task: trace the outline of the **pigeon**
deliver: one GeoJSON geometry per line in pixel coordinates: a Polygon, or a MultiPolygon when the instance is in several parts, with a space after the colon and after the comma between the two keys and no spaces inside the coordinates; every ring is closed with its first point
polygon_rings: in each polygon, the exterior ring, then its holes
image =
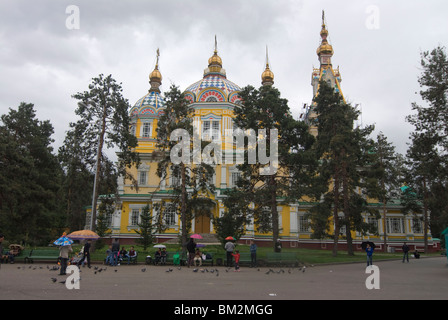
{"type": "Polygon", "coordinates": [[[176,268],[179,270],[181,270],[181,267],[176,268]]]}
{"type": "Polygon", "coordinates": [[[165,271],[167,272],[172,272],[174,270],[170,268],[167,270],[165,271]]]}
{"type": "Polygon", "coordinates": [[[119,270],[116,269],[113,271],[117,272],[119,270]]]}
{"type": "Polygon", "coordinates": [[[143,272],[147,271],[146,270],[146,267],[145,267],[140,270],[143,272]]]}
{"type": "Polygon", "coordinates": [[[306,266],[304,266],[302,270],[302,272],[305,272],[306,268],[306,266]]]}
{"type": "Polygon", "coordinates": [[[199,270],[196,268],[192,270],[194,271],[192,272],[197,272],[199,270]]]}
{"type": "Polygon", "coordinates": [[[54,284],[57,280],[57,278],[51,278],[51,279],[54,284]]]}

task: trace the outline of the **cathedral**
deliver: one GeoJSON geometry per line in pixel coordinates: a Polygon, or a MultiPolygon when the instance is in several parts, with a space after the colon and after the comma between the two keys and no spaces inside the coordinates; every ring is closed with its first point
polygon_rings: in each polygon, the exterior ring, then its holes
{"type": "MultiPolygon", "coordinates": [[[[152,156],[156,149],[156,131],[159,119],[165,108],[164,98],[160,88],[162,81],[157,50],[157,61],[154,69],[149,76],[150,89],[130,109],[132,132],[138,139],[136,151],[140,154],[141,164],[129,170],[137,180],[139,188],[135,190],[130,182],[124,179],[119,179],[119,201],[116,212],[108,219],[112,238],[119,238],[122,244],[133,243],[139,236],[136,232],[142,211],[149,201],[156,204],[169,199],[172,186],[177,183],[177,177],[169,174],[162,182],[156,173],[158,163],[152,156]]],[[[193,123],[195,128],[199,128],[200,132],[209,134],[212,141],[233,127],[234,108],[241,100],[239,94],[241,87],[228,79],[215,39],[215,48],[205,68],[201,79],[182,90],[194,111],[193,123]]],[[[388,249],[400,248],[405,240],[414,249],[423,250],[423,231],[422,224],[408,216],[402,214],[399,201],[391,201],[387,206],[386,220],[370,221],[371,217],[365,217],[366,221],[377,223],[379,235],[363,235],[353,232],[354,246],[359,250],[362,241],[374,241],[382,251],[384,230],[387,235],[388,249]]],[[[306,201],[293,204],[278,206],[280,236],[283,247],[291,247],[332,249],[333,239],[313,239],[306,214],[310,206],[306,201]]],[[[333,48],[328,41],[328,30],[323,16],[320,34],[321,40],[316,52],[319,60],[319,68],[314,68],[311,74],[312,98],[318,94],[320,80],[324,80],[343,96],[339,68],[335,69],[332,64],[333,48]]],[[[236,164],[222,164],[214,165],[215,170],[213,181],[216,189],[211,197],[215,205],[212,213],[215,218],[224,214],[224,191],[235,186],[240,174],[236,164]]],[[[179,237],[181,228],[180,216],[173,210],[165,209],[162,215],[167,228],[163,233],[155,234],[158,243],[179,237]]],[[[251,240],[262,246],[272,246],[272,234],[259,234],[252,224],[246,226],[245,232],[239,243],[247,243],[251,240]]],[[[214,234],[215,230],[211,218],[205,214],[192,219],[190,233],[214,234]]],[[[266,55],[266,69],[261,71],[261,85],[274,85],[274,75],[266,55]]],[[[308,122],[312,135],[317,135],[317,127],[313,126],[315,115],[312,102],[307,109],[303,120],[308,122]]],[[[439,243],[429,235],[429,249],[438,247],[439,243]]],[[[90,226],[90,213],[88,209],[85,225],[90,226]]],[[[344,239],[339,242],[339,248],[344,248],[344,239]]],[[[372,206],[380,206],[377,202],[372,206]]]]}

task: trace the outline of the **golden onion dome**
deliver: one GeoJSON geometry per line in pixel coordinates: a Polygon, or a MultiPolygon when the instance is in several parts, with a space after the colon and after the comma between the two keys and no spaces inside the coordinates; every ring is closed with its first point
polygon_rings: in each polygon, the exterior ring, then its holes
{"type": "Polygon", "coordinates": [[[317,49],[316,51],[318,55],[323,54],[330,54],[332,55],[334,53],[332,45],[329,44],[327,38],[329,33],[327,29],[326,30],[325,17],[324,12],[322,12],[322,28],[320,33],[321,39],[322,39],[321,44],[317,49]]]}
{"type": "Polygon", "coordinates": [[[214,66],[218,66],[222,67],[222,60],[219,56],[216,50],[215,49],[213,56],[209,58],[208,63],[209,67],[214,66]]]}
{"type": "Polygon", "coordinates": [[[262,82],[262,84],[269,83],[273,84],[274,76],[273,72],[270,70],[269,65],[267,62],[266,67],[261,76],[262,82]]]}
{"type": "Polygon", "coordinates": [[[162,76],[159,70],[158,71],[158,66],[156,65],[155,69],[151,72],[149,78],[151,82],[155,82],[156,81],[161,83],[162,79],[162,76]]]}
{"type": "Polygon", "coordinates": [[[333,54],[334,52],[333,47],[325,41],[325,42],[323,41],[321,45],[318,47],[316,51],[319,56],[321,53],[326,54],[333,54]]]}

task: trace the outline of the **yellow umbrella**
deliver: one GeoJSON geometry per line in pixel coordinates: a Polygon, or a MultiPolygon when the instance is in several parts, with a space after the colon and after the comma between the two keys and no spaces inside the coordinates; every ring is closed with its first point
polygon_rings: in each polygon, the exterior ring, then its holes
{"type": "Polygon", "coordinates": [[[75,231],[66,236],[73,240],[96,240],[100,238],[99,235],[94,232],[90,230],[78,230],[80,231],[75,231]]]}

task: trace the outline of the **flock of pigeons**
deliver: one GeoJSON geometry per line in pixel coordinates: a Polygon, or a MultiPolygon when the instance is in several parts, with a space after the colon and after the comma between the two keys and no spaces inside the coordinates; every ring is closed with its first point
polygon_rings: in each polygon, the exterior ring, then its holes
{"type": "MultiPolygon", "coordinates": [[[[286,271],[281,268],[277,270],[273,270],[271,267],[265,274],[267,275],[272,274],[278,274],[287,273],[292,274],[296,270],[304,273],[306,270],[306,266],[298,266],[300,267],[290,268],[286,271]]],[[[219,275],[219,269],[215,268],[211,269],[203,268],[193,268],[192,271],[196,273],[198,272],[216,274],[217,278],[219,275]]],[[[94,274],[95,274],[107,271],[108,267],[103,267],[93,266],[94,274]]],[[[46,268],[50,271],[57,271],[61,268],[58,266],[53,266],[51,267],[47,265],[46,268]]],[[[31,266],[27,267],[34,270],[39,269],[43,269],[43,266],[31,266]]],[[[51,281],[55,283],[59,280],[54,277],[50,277],[51,281]]],[[[169,268],[165,271],[168,273],[175,271],[173,268],[169,268]]],[[[141,272],[147,272],[147,268],[145,265],[141,270],[141,272]]],[[[225,270],[225,272],[229,272],[232,268],[228,267],[225,270]]],[[[25,269],[25,266],[19,266],[18,269],[25,269]]],[[[59,281],[59,283],[65,284],[65,280],[59,281]]],[[[181,266],[176,268],[179,270],[182,270],[181,266]]],[[[118,272],[118,269],[114,268],[114,272],[118,272]]],[[[257,271],[259,272],[262,270],[258,267],[257,271]]]]}

